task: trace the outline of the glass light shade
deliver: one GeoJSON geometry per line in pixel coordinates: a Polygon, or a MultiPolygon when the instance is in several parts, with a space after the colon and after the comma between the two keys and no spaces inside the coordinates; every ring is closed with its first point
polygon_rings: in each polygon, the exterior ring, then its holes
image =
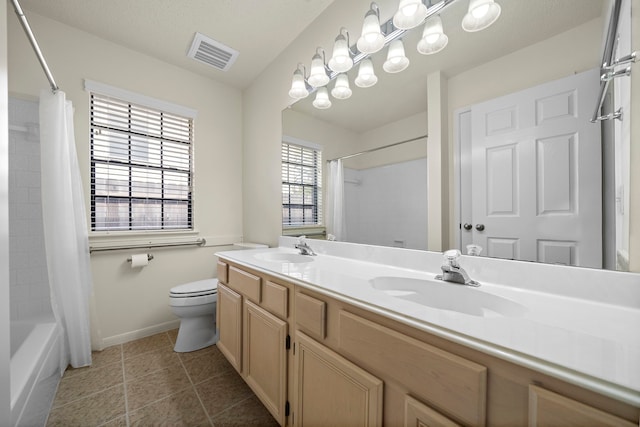
{"type": "Polygon", "coordinates": [[[347,74],[339,74],[336,80],[335,85],[331,92],[332,96],[337,99],[347,99],[352,95],[352,91],[349,86],[349,82],[347,74]]]}
{"type": "Polygon", "coordinates": [[[358,75],[355,80],[355,84],[359,87],[364,88],[370,87],[376,84],[378,79],[374,71],[373,65],[370,59],[367,58],[362,61],[359,66],[358,75]]]}
{"type": "Polygon", "coordinates": [[[332,56],[328,63],[329,68],[334,71],[339,73],[349,71],[353,66],[353,60],[350,55],[348,45],[345,36],[341,34],[336,37],[334,45],[333,50],[332,56]]]}
{"type": "Polygon", "coordinates": [[[395,73],[400,72],[407,68],[409,64],[409,59],[405,56],[405,52],[402,40],[398,39],[391,42],[388,49],[387,60],[384,62],[383,67],[384,70],[389,73],[395,73]]]}
{"type": "Polygon", "coordinates": [[[365,16],[361,37],[357,40],[357,47],[360,52],[368,54],[374,53],[382,49],[384,45],[384,37],[381,32],[379,18],[374,10],[369,10],[365,16]]]}
{"type": "Polygon", "coordinates": [[[314,87],[320,87],[326,85],[330,80],[329,76],[327,75],[324,62],[322,56],[317,53],[313,56],[311,65],[310,74],[307,80],[310,85],[314,87]]]}
{"type": "Polygon", "coordinates": [[[393,24],[396,28],[407,30],[416,27],[422,23],[427,14],[427,7],[422,2],[422,0],[400,0],[398,9],[393,18],[393,24]]]}
{"type": "Polygon", "coordinates": [[[442,21],[439,15],[430,17],[426,22],[421,40],[417,43],[417,49],[419,53],[427,55],[436,53],[444,49],[448,42],[448,36],[445,35],[443,31],[442,21]]]}
{"type": "Polygon", "coordinates": [[[318,109],[326,109],[330,108],[332,104],[329,98],[328,92],[326,87],[320,87],[317,91],[316,96],[313,102],[313,106],[318,109]]]}
{"type": "Polygon", "coordinates": [[[309,91],[307,89],[303,74],[300,69],[296,69],[293,74],[291,89],[290,89],[289,94],[290,98],[299,99],[305,98],[309,95],[309,91]]]}
{"type": "Polygon", "coordinates": [[[474,32],[482,30],[490,26],[497,20],[501,13],[501,7],[493,0],[470,0],[468,12],[464,17],[462,21],[462,26],[465,31],[474,32]]]}

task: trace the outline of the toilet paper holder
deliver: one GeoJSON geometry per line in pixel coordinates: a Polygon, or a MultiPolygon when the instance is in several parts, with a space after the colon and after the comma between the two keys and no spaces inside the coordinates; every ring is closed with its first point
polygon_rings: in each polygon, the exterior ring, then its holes
{"type": "MultiPolygon", "coordinates": [[[[147,254],[147,258],[149,262],[150,261],[154,259],[154,258],[153,254],[147,254]]],[[[131,263],[132,261],[132,257],[128,257],[130,258],[127,258],[127,262],[131,263]]]]}

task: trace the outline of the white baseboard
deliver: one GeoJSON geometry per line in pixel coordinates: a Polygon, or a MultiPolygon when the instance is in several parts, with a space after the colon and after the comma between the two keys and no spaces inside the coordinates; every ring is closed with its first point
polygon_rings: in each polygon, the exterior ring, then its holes
{"type": "Polygon", "coordinates": [[[117,345],[143,338],[159,333],[178,328],[180,324],[180,319],[170,321],[122,334],[104,338],[102,341],[102,349],[115,345],[117,345]]]}

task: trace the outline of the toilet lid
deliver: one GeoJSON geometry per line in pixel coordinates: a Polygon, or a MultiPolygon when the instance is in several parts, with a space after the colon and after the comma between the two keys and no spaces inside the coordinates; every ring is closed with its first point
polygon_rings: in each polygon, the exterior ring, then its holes
{"type": "Polygon", "coordinates": [[[206,279],[202,280],[188,283],[171,288],[170,295],[176,297],[188,297],[208,295],[217,293],[217,289],[218,279],[206,279]]]}

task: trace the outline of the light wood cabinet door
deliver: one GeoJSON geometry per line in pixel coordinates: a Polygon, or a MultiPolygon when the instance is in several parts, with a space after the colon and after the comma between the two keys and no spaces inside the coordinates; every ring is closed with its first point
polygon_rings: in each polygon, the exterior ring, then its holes
{"type": "Polygon", "coordinates": [[[382,426],[383,382],[336,353],[302,333],[297,331],[296,338],[295,383],[296,403],[292,422],[297,426],[382,426]]]}
{"type": "Polygon", "coordinates": [[[284,425],[286,420],[285,410],[286,398],[287,360],[286,339],[288,331],[287,323],[248,300],[244,301],[244,342],[243,367],[245,380],[280,425],[284,425]]]}
{"type": "Polygon", "coordinates": [[[219,331],[219,338],[217,346],[230,363],[240,373],[242,370],[242,296],[219,282],[217,296],[217,323],[219,331]]]}
{"type": "Polygon", "coordinates": [[[625,420],[618,417],[569,398],[534,385],[529,385],[529,427],[553,427],[557,426],[570,427],[596,426],[603,427],[607,426],[626,427],[637,427],[637,424],[625,420]]]}
{"type": "Polygon", "coordinates": [[[460,427],[460,425],[447,418],[433,409],[412,397],[407,395],[405,398],[405,406],[404,427],[460,427]]]}

